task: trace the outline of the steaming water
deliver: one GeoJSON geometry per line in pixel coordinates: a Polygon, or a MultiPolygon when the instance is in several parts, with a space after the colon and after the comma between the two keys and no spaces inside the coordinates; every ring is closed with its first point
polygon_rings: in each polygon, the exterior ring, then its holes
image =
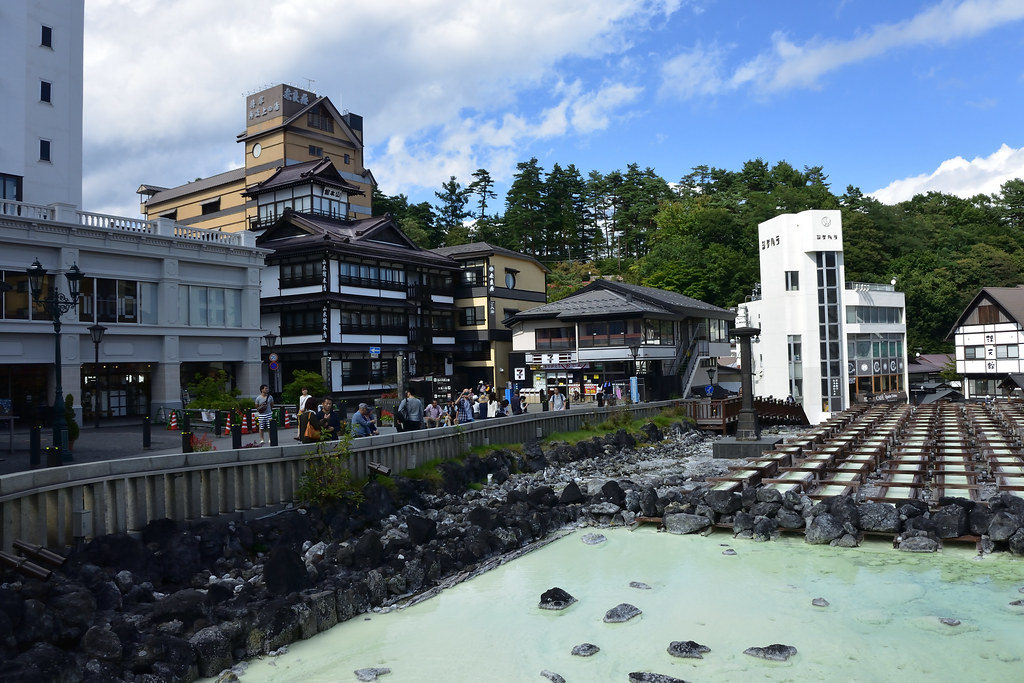
{"type": "Polygon", "coordinates": [[[386,666],[393,672],[377,679],[382,682],[541,681],[542,669],[560,673],[567,681],[626,681],[630,671],[652,671],[688,680],[859,681],[1024,681],[1024,608],[1008,604],[1024,597],[1024,560],[1004,554],[977,559],[972,547],[952,547],[937,555],[904,554],[877,540],[855,550],[807,545],[794,536],[767,543],[737,541],[722,531],[708,537],[667,535],[645,526],[637,530],[603,530],[609,540],[597,547],[583,544],[580,531],[406,610],[360,616],[304,642],[293,644],[286,655],[252,662],[242,681],[332,682],[356,680],[355,669],[386,666]],[[746,648],[776,643],[794,645],[799,653],[783,664],[743,655],[746,648]],[[539,595],[557,585],[580,600],[561,613],[538,609],[539,595]],[[673,640],[694,640],[711,648],[701,661],[671,657],[665,649],[673,640]],[[623,624],[602,623],[605,611],[624,601],[640,608],[644,614],[623,624]],[[587,642],[600,646],[601,651],[588,659],[569,654],[574,646],[587,642]],[[650,591],[629,587],[632,580],[647,583],[650,591]],[[830,607],[811,606],[816,597],[826,598],[830,607]],[[939,618],[958,618],[959,626],[945,625],[939,618]],[[722,554],[733,547],[736,556],[722,554]]]}

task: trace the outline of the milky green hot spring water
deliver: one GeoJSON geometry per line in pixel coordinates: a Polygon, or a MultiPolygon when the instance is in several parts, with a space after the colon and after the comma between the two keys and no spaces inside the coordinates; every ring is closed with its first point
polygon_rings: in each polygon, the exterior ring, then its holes
{"type": "Polygon", "coordinates": [[[668,535],[645,526],[637,530],[602,530],[608,541],[597,546],[585,545],[580,531],[405,610],[359,616],[309,640],[292,645],[286,655],[252,662],[242,682],[355,681],[355,669],[389,667],[380,683],[417,682],[544,681],[542,669],[560,674],[568,682],[627,681],[630,671],[652,671],[691,681],[1024,681],[1024,607],[1009,604],[1024,597],[1024,559],[1002,554],[978,559],[972,547],[949,547],[941,554],[920,555],[897,552],[888,543],[871,541],[856,550],[807,545],[795,536],[764,544],[734,539],[724,531],[705,537],[668,535]],[[776,643],[795,646],[799,653],[783,664],[743,655],[746,648],[776,643]],[[538,609],[540,594],[557,585],[579,599],[564,612],[538,609]],[[711,647],[703,660],[678,659],[665,652],[670,642],[689,640],[711,647]],[[631,603],[644,613],[625,624],[603,623],[604,613],[620,603],[631,603]],[[589,658],[570,655],[574,645],[593,643],[601,650],[589,658]],[[827,599],[828,607],[812,606],[813,598],[827,599]],[[650,590],[629,587],[633,581],[649,584],[650,590]],[[960,620],[956,626],[944,624],[942,618],[960,620]]]}

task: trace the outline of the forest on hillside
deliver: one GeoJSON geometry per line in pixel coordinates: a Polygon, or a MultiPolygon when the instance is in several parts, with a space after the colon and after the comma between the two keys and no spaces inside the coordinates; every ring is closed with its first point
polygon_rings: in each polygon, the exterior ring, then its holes
{"type": "Polygon", "coordinates": [[[933,191],[893,205],[882,204],[849,185],[841,196],[832,192],[822,166],[795,168],[783,160],[772,166],[760,159],[747,161],[739,172],[700,165],[673,184],[658,176],[653,169],[631,164],[624,171],[582,173],[573,165],[544,170],[535,157],[520,164],[503,201],[499,203],[489,171],[479,168],[465,185],[453,175],[435,194],[437,201],[411,204],[404,195],[387,196],[374,189],[374,215],[391,213],[407,235],[426,249],[482,241],[531,255],[551,267],[549,301],[569,294],[585,284],[590,275],[619,275],[628,282],[675,291],[728,309],[745,300],[759,280],[757,224],[780,214],[813,209],[841,209],[847,282],[897,282],[896,288],[906,294],[909,353],[946,352],[953,347],[947,336],[958,315],[982,287],[1019,285],[1024,264],[1024,179],[1005,182],[997,194],[963,198],[933,191]]]}

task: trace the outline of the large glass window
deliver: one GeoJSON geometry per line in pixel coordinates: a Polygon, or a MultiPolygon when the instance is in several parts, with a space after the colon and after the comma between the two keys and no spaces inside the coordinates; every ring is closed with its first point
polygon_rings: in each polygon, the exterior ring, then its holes
{"type": "Polygon", "coordinates": [[[984,359],[984,346],[964,346],[965,358],[966,360],[979,359],[984,359]]]}
{"type": "Polygon", "coordinates": [[[18,176],[0,173],[0,199],[15,201],[22,201],[22,177],[18,176]]]}
{"type": "Polygon", "coordinates": [[[785,271],[785,287],[786,291],[799,291],[799,271],[785,271]]]}
{"type": "MultiPolygon", "coordinates": [[[[31,310],[28,278],[25,271],[0,271],[1,280],[10,288],[0,288],[7,291],[0,291],[0,299],[4,303],[0,308],[0,314],[4,319],[23,320],[30,319],[31,310]]],[[[45,316],[38,312],[32,317],[41,319],[45,316]]]]}
{"type": "Polygon", "coordinates": [[[846,323],[889,324],[899,324],[903,322],[903,309],[899,307],[852,306],[846,306],[846,323]]]}
{"type": "Polygon", "coordinates": [[[179,288],[179,319],[185,324],[192,326],[231,327],[241,327],[241,290],[225,288],[200,286],[188,286],[184,285],[179,288]]]}
{"type": "Polygon", "coordinates": [[[396,378],[396,365],[394,359],[350,359],[342,361],[342,382],[344,386],[361,385],[385,384],[394,382],[396,378]]]}
{"type": "Polygon", "coordinates": [[[632,320],[624,321],[618,320],[587,323],[582,326],[579,342],[580,348],[587,348],[611,346],[628,346],[639,345],[643,342],[644,334],[644,320],[632,320]]]}
{"type": "Polygon", "coordinates": [[[281,335],[286,336],[322,334],[322,310],[284,310],[281,315],[281,335]]]}
{"type": "Polygon", "coordinates": [[[409,322],[407,314],[403,312],[360,310],[342,310],[341,315],[341,334],[359,334],[405,336],[409,333],[409,322]]]}
{"type": "Polygon", "coordinates": [[[462,280],[462,285],[481,286],[485,284],[485,274],[486,262],[481,259],[467,261],[463,263],[462,280]]]}
{"type": "Polygon", "coordinates": [[[339,266],[339,284],[376,289],[385,289],[399,291],[406,289],[406,275],[403,269],[395,267],[383,266],[372,264],[348,263],[341,262],[339,266]]]}
{"type": "Polygon", "coordinates": [[[1013,359],[1018,358],[1018,345],[996,345],[996,355],[997,359],[1013,359]]]}

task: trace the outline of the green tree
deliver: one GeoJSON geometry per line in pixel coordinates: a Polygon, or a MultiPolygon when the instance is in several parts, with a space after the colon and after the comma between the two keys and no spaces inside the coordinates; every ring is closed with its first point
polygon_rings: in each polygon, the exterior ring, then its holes
{"type": "MultiPolygon", "coordinates": [[[[469,189],[463,188],[454,175],[449,180],[442,184],[442,191],[435,192],[435,196],[441,201],[436,211],[438,228],[445,235],[444,244],[452,247],[453,241],[465,228],[464,221],[472,216],[467,207],[469,196],[469,189]]],[[[455,240],[455,244],[462,243],[455,240]]]]}
{"type": "Polygon", "coordinates": [[[543,236],[544,220],[542,210],[542,202],[544,194],[543,172],[537,160],[534,156],[527,162],[520,162],[506,196],[506,208],[504,218],[505,231],[500,246],[536,256],[544,244],[543,236]]]}
{"type": "Polygon", "coordinates": [[[283,386],[281,398],[282,403],[297,404],[303,387],[308,389],[310,395],[319,398],[327,395],[329,390],[323,377],[318,373],[298,369],[292,372],[292,381],[283,386]]]}
{"type": "Polygon", "coordinates": [[[474,180],[467,188],[469,193],[477,197],[476,203],[477,209],[476,220],[483,220],[487,215],[487,206],[489,201],[496,198],[496,194],[493,190],[494,182],[489,173],[486,169],[480,168],[472,174],[474,180]]]}

